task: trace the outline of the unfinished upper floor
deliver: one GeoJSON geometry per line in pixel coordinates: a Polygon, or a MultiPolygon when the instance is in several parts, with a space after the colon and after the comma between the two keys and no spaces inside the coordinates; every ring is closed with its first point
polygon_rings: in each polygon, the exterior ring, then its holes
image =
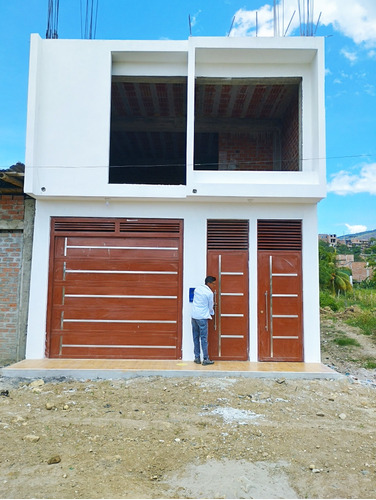
{"type": "Polygon", "coordinates": [[[186,41],[43,40],[37,35],[32,35],[31,45],[27,133],[25,192],[37,197],[60,197],[178,199],[267,200],[316,202],[325,196],[325,132],[323,39],[300,37],[292,38],[190,38],[186,41]]]}

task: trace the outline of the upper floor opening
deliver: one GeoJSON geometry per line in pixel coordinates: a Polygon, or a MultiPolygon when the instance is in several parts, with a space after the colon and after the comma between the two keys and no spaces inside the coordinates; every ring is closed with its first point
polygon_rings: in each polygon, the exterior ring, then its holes
{"type": "MultiPolygon", "coordinates": [[[[199,77],[195,79],[194,122],[194,170],[269,171],[300,171],[301,78],[213,78],[199,77]]],[[[109,184],[145,184],[186,185],[187,113],[187,77],[149,76],[112,76],[109,184]]]]}
{"type": "Polygon", "coordinates": [[[196,78],[194,166],[195,170],[267,171],[300,171],[301,78],[265,78],[261,79],[243,78],[196,78]]]}
{"type": "Polygon", "coordinates": [[[186,165],[187,81],[186,77],[112,77],[111,108],[110,157],[109,183],[184,185],[186,181],[186,165]]]}

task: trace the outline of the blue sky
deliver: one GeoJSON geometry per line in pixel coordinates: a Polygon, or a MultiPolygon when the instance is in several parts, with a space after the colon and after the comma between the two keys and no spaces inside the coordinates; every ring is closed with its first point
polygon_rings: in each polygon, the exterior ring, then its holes
{"type": "MultiPolygon", "coordinates": [[[[319,232],[341,235],[362,230],[376,229],[376,0],[309,0],[313,8],[310,12],[314,31],[319,17],[316,34],[326,38],[326,120],[328,197],[319,203],[319,232]]],[[[232,26],[230,36],[254,36],[257,11],[257,36],[274,36],[273,0],[151,0],[89,0],[98,3],[96,39],[187,39],[190,33],[188,19],[190,15],[192,36],[226,36],[232,26]]],[[[0,170],[25,159],[25,143],[29,42],[31,33],[39,33],[43,38],[46,32],[48,0],[0,0],[0,170]]],[[[58,31],[59,38],[83,38],[85,21],[81,17],[81,7],[86,5],[86,0],[60,0],[58,31]]],[[[299,36],[299,14],[303,18],[306,2],[302,0],[278,0],[279,34],[285,34],[289,21],[295,12],[286,36],[299,36]]]]}

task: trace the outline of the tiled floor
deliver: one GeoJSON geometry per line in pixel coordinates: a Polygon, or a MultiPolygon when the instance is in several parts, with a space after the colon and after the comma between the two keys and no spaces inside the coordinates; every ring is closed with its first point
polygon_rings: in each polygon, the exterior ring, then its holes
{"type": "Polygon", "coordinates": [[[170,377],[193,376],[238,376],[271,378],[275,377],[298,378],[340,378],[340,374],[320,363],[265,362],[261,363],[253,362],[218,361],[213,365],[207,366],[197,365],[192,361],[172,360],[122,360],[100,359],[83,360],[79,359],[40,359],[36,360],[24,360],[2,369],[2,375],[7,377],[46,378],[63,376],[77,378],[129,378],[137,376],[149,376],[154,375],[170,377]]]}

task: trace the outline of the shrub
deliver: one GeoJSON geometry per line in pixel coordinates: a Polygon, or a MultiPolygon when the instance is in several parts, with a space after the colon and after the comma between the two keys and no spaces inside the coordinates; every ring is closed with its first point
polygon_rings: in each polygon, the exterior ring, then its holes
{"type": "Polygon", "coordinates": [[[373,360],[368,360],[363,364],[364,368],[369,369],[376,369],[376,362],[373,360]]]}
{"type": "Polygon", "coordinates": [[[329,307],[333,311],[338,311],[339,307],[337,299],[332,295],[327,292],[320,292],[320,306],[323,307],[329,307]]]}
{"type": "Polygon", "coordinates": [[[339,346],[360,346],[359,342],[356,340],[352,338],[344,337],[338,337],[332,340],[339,346]]]}

